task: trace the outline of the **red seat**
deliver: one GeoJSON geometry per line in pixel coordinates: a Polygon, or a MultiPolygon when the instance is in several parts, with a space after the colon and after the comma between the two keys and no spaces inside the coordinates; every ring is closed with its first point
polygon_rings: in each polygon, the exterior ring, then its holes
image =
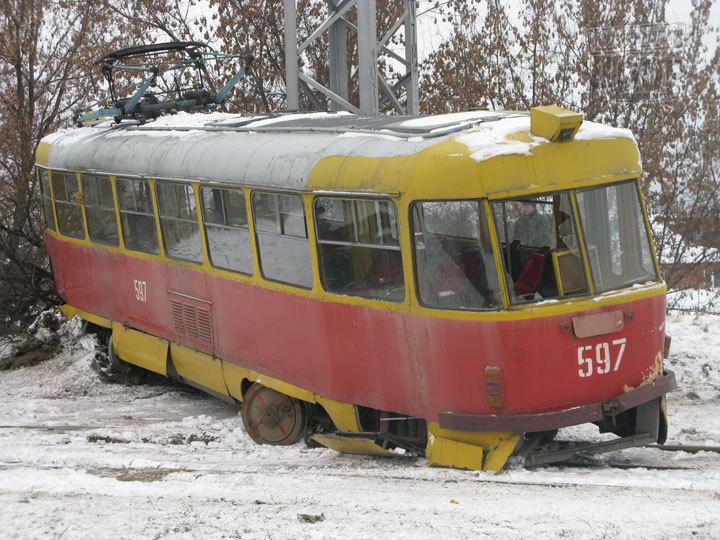
{"type": "Polygon", "coordinates": [[[516,295],[521,296],[533,294],[537,291],[540,285],[545,265],[545,256],[540,253],[535,253],[530,256],[521,273],[514,285],[514,290],[516,295]]]}

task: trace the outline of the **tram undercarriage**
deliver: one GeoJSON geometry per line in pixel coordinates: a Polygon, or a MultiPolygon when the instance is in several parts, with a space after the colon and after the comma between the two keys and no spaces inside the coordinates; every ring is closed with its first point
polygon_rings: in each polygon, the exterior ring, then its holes
{"type": "Polygon", "coordinates": [[[114,336],[124,353],[122,358],[113,342],[115,326],[100,318],[66,305],[61,309],[67,317],[80,315],[107,345],[106,351],[97,353],[93,366],[104,379],[136,383],[143,380],[142,369],[153,371],[188,384],[227,401],[240,404],[245,430],[257,444],[290,445],[303,439],[308,446],[323,446],[342,453],[388,457],[426,457],[429,465],[474,470],[501,471],[511,459],[517,459],[527,467],[572,460],[633,447],[664,443],[667,435],[667,412],[664,395],[676,387],[674,373],[665,372],[657,378],[606,403],[585,405],[562,411],[506,417],[462,415],[441,412],[438,423],[421,418],[339,402],[225,362],[229,379],[240,384],[227,383],[229,394],[224,395],[180,373],[174,363],[171,348],[165,347],[164,358],[151,359],[133,346],[147,338],[158,339],[126,328],[114,336]],[[618,438],[595,443],[565,443],[554,440],[559,428],[591,422],[598,426],[601,433],[614,433],[618,438]],[[506,431],[480,429],[500,426],[518,428],[506,431]],[[165,360],[164,370],[158,370],[165,360]]]}

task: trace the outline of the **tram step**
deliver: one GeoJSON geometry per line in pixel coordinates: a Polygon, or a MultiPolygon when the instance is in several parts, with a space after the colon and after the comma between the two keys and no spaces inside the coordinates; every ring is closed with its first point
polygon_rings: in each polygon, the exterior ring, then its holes
{"type": "Polygon", "coordinates": [[[364,455],[374,455],[390,457],[402,457],[402,455],[383,448],[371,438],[342,436],[334,434],[314,434],[311,439],[326,447],[341,453],[364,455]]]}

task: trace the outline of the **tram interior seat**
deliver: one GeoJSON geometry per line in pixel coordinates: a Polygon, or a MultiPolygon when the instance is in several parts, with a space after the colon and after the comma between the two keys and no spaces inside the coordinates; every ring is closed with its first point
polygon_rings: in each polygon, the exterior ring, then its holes
{"type": "Polygon", "coordinates": [[[435,234],[424,232],[426,246],[435,243],[442,248],[426,255],[430,257],[438,257],[437,266],[429,277],[431,281],[430,288],[433,295],[437,297],[437,305],[450,308],[467,307],[475,307],[494,304],[490,297],[491,293],[488,287],[485,265],[480,248],[473,242],[467,239],[454,237],[449,235],[435,234]]]}
{"type": "Polygon", "coordinates": [[[514,288],[515,294],[519,296],[534,295],[539,289],[546,265],[546,258],[544,254],[540,252],[531,254],[514,283],[514,288]]]}
{"type": "Polygon", "coordinates": [[[513,290],[517,296],[532,299],[537,294],[543,298],[554,298],[558,296],[558,290],[554,267],[550,262],[552,250],[546,246],[539,248],[521,245],[517,240],[510,245],[509,262],[506,244],[501,243],[502,253],[507,267],[513,280],[513,290]]]}

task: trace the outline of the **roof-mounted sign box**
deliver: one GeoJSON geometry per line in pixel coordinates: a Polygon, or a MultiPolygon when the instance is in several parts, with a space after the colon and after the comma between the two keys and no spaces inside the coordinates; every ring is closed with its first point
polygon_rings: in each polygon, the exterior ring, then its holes
{"type": "Polygon", "coordinates": [[[539,107],[531,108],[531,133],[536,136],[542,137],[553,142],[559,142],[572,140],[583,121],[583,114],[569,110],[553,105],[539,107]]]}

